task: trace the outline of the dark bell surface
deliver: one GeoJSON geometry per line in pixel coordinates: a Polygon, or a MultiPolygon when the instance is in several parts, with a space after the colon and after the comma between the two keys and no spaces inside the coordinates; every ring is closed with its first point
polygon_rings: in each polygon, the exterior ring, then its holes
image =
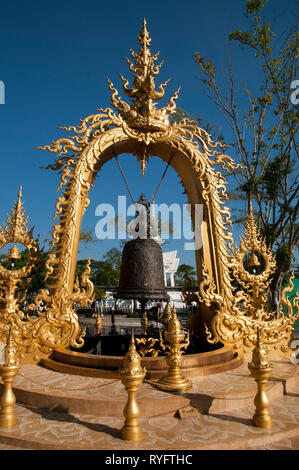
{"type": "Polygon", "coordinates": [[[120,274],[119,287],[117,292],[114,298],[123,299],[150,300],[169,300],[169,296],[166,291],[165,285],[163,261],[162,251],[160,246],[154,239],[141,239],[137,238],[126,243],[124,247],[120,274]]]}

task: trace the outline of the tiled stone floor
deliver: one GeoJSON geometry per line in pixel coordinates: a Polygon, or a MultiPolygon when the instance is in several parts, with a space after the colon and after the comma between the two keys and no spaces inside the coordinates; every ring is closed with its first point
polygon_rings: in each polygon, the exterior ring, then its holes
{"type": "Polygon", "coordinates": [[[105,418],[88,415],[70,414],[62,412],[30,408],[24,406],[16,405],[16,411],[19,422],[17,426],[9,430],[0,429],[0,439],[3,451],[6,445],[32,449],[54,449],[58,450],[69,449],[95,449],[108,449],[129,450],[152,449],[167,450],[171,449],[182,450],[202,449],[211,450],[222,449],[231,450],[240,449],[267,449],[279,447],[297,449],[298,435],[299,411],[298,407],[299,387],[296,388],[296,396],[285,396],[271,404],[270,410],[274,425],[272,430],[265,430],[251,426],[251,418],[255,407],[247,407],[240,410],[204,415],[199,418],[191,417],[182,420],[172,417],[139,418],[143,433],[142,443],[131,443],[120,439],[120,432],[123,422],[121,418],[105,418]]]}
{"type": "MultiPolygon", "coordinates": [[[[193,388],[185,395],[189,397],[192,406],[196,406],[203,414],[199,416],[189,416],[182,420],[170,413],[147,417],[141,416],[139,420],[143,433],[143,440],[138,443],[132,443],[121,439],[120,432],[123,422],[123,416],[103,416],[82,412],[73,412],[57,409],[52,411],[36,406],[16,404],[16,413],[19,421],[16,426],[10,429],[0,428],[0,450],[40,449],[45,450],[95,450],[99,449],[140,450],[194,450],[199,449],[214,450],[218,449],[233,450],[241,449],[286,450],[299,450],[299,391],[298,366],[282,361],[274,361],[273,377],[268,386],[268,395],[271,399],[270,410],[274,425],[272,430],[264,430],[253,426],[251,420],[254,410],[253,399],[256,388],[255,383],[249,375],[247,367],[243,366],[228,372],[206,377],[199,377],[193,380],[193,388]]],[[[125,399],[126,393],[120,382],[107,379],[96,379],[69,375],[43,369],[38,366],[24,366],[15,380],[16,385],[21,388],[50,394],[54,393],[71,395],[77,398],[90,398],[104,401],[119,397],[125,399]]],[[[174,396],[157,390],[149,384],[143,384],[138,393],[138,402],[148,397],[154,404],[174,396]]]]}

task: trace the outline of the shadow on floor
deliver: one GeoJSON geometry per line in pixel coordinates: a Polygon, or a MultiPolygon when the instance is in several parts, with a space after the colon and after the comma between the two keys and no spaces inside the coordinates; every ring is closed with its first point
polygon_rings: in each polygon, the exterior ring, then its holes
{"type": "Polygon", "coordinates": [[[243,424],[247,426],[253,426],[252,421],[252,419],[248,418],[243,418],[232,416],[220,414],[210,413],[209,415],[210,417],[214,417],[218,419],[220,419],[224,421],[228,421],[235,422],[243,424]]]}
{"type": "Polygon", "coordinates": [[[208,414],[214,400],[214,397],[213,397],[209,395],[197,393],[195,394],[188,393],[184,393],[184,397],[190,400],[190,406],[194,407],[195,408],[202,414],[208,414]]]}
{"type": "MultiPolygon", "coordinates": [[[[164,392],[170,395],[181,396],[182,396],[190,401],[190,406],[195,408],[202,414],[208,414],[214,399],[214,397],[210,396],[211,395],[196,393],[196,394],[193,393],[174,391],[169,390],[164,392]]],[[[159,388],[155,382],[152,382],[149,380],[145,382],[152,386],[151,387],[155,389],[163,392],[163,390],[159,389],[159,388]]]]}
{"type": "Polygon", "coordinates": [[[115,438],[121,439],[120,429],[114,428],[110,426],[100,423],[92,423],[80,420],[74,416],[69,414],[67,410],[60,406],[50,410],[42,408],[37,409],[37,408],[28,407],[32,412],[40,415],[40,416],[48,421],[52,420],[55,421],[60,421],[67,422],[84,426],[92,431],[97,432],[102,432],[110,435],[115,438]]]}

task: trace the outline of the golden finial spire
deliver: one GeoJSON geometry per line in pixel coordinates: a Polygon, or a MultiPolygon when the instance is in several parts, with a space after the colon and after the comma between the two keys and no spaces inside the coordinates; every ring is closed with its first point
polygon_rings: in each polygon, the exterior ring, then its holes
{"type": "Polygon", "coordinates": [[[158,90],[155,89],[155,81],[163,62],[155,66],[155,63],[158,58],[159,52],[152,55],[149,48],[151,40],[147,27],[146,19],[144,19],[142,28],[138,37],[140,47],[137,53],[130,49],[133,62],[126,57],[130,70],[134,74],[133,87],[129,89],[129,81],[120,75],[123,82],[123,89],[125,94],[133,100],[132,104],[125,103],[121,98],[117,97],[118,92],[114,87],[113,83],[108,79],[110,90],[112,91],[111,102],[114,107],[120,111],[122,117],[128,124],[133,123],[135,128],[140,127],[155,131],[170,125],[166,115],[175,113],[175,106],[174,101],[178,95],[178,90],[171,99],[169,103],[165,108],[158,110],[152,100],[160,100],[165,94],[164,88],[168,82],[168,80],[164,83],[159,85],[158,90]]]}
{"type": "Polygon", "coordinates": [[[266,352],[262,345],[261,340],[260,327],[257,327],[256,344],[256,345],[252,353],[252,360],[250,364],[251,369],[252,368],[267,368],[271,367],[267,358],[266,352]]]}
{"type": "Polygon", "coordinates": [[[96,315],[96,330],[99,335],[101,333],[102,323],[101,313],[101,309],[99,308],[96,315]]]}
{"type": "Polygon", "coordinates": [[[146,27],[147,23],[145,18],[144,17],[143,23],[143,27],[138,38],[139,43],[141,46],[141,50],[143,53],[145,58],[148,54],[150,55],[149,47],[151,42],[151,39],[146,27]]]}
{"type": "Polygon", "coordinates": [[[12,227],[13,231],[13,240],[14,244],[10,251],[8,258],[13,259],[19,259],[20,257],[19,251],[17,246],[15,245],[16,241],[16,233],[18,226],[22,220],[23,219],[22,212],[23,205],[21,200],[22,196],[22,185],[20,185],[19,190],[18,197],[17,201],[15,205],[15,213],[14,226],[12,227]]]}
{"type": "Polygon", "coordinates": [[[7,220],[6,222],[8,227],[5,227],[5,232],[7,235],[10,234],[11,241],[16,244],[16,240],[19,235],[26,236],[29,230],[28,223],[28,217],[29,216],[25,217],[25,211],[23,207],[22,196],[22,186],[20,186],[17,201],[16,201],[13,209],[11,209],[11,214],[10,218],[7,214],[7,220]]]}
{"type": "Polygon", "coordinates": [[[137,53],[130,49],[132,61],[126,57],[130,70],[134,74],[133,87],[129,88],[129,81],[120,74],[121,79],[123,82],[123,90],[127,97],[131,99],[130,105],[124,101],[118,96],[118,92],[111,81],[107,78],[111,95],[111,103],[113,107],[119,111],[119,114],[123,120],[126,127],[130,128],[130,132],[137,133],[141,130],[144,134],[143,141],[145,145],[139,152],[137,156],[141,163],[141,170],[143,176],[148,160],[148,146],[152,138],[151,134],[158,132],[166,132],[170,125],[169,116],[175,113],[176,106],[175,101],[178,98],[179,88],[174,94],[167,105],[163,108],[157,110],[155,101],[159,100],[164,97],[165,92],[164,89],[169,80],[159,85],[157,90],[155,86],[155,81],[163,62],[155,66],[159,53],[152,55],[149,48],[151,40],[147,27],[146,19],[144,19],[142,28],[138,37],[140,47],[137,53]]]}
{"type": "Polygon", "coordinates": [[[140,46],[138,53],[136,53],[130,48],[131,55],[135,63],[126,58],[130,68],[134,75],[134,81],[132,90],[128,88],[128,81],[121,76],[124,83],[123,88],[126,95],[131,98],[136,98],[139,102],[138,108],[141,115],[146,115],[155,109],[150,105],[152,100],[160,100],[165,94],[164,88],[168,82],[168,81],[159,86],[159,90],[155,90],[155,76],[158,74],[163,62],[156,66],[155,65],[159,52],[152,56],[149,48],[151,41],[151,39],[146,27],[146,21],[144,18],[143,27],[138,37],[138,39],[140,46]]]}
{"type": "Polygon", "coordinates": [[[12,332],[12,327],[10,326],[5,349],[5,365],[8,366],[14,365],[18,365],[17,350],[15,346],[15,345],[12,332]]]}
{"type": "Polygon", "coordinates": [[[138,420],[140,413],[139,407],[136,398],[136,392],[145,377],[146,369],[141,366],[140,357],[136,350],[134,335],[134,331],[132,328],[131,339],[128,351],[124,357],[123,367],[119,371],[121,380],[125,387],[128,393],[128,400],[124,410],[125,421],[121,432],[122,438],[126,440],[137,441],[141,439],[142,433],[138,420]]]}
{"type": "Polygon", "coordinates": [[[20,185],[19,190],[18,196],[18,200],[20,200],[22,196],[22,185],[20,185]]]}
{"type": "Polygon", "coordinates": [[[167,325],[171,317],[172,313],[170,304],[168,300],[164,309],[163,314],[160,321],[165,326],[163,327],[167,328],[167,325]]]}
{"type": "Polygon", "coordinates": [[[136,350],[134,334],[134,330],[132,327],[130,343],[128,350],[124,357],[123,368],[120,369],[120,373],[123,375],[138,375],[143,374],[145,370],[141,365],[140,356],[136,350]]]}

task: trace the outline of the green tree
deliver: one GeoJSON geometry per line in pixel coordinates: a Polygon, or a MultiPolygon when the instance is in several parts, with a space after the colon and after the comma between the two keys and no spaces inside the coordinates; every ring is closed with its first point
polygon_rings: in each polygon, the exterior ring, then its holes
{"type": "Polygon", "coordinates": [[[298,214],[299,206],[298,143],[297,139],[299,118],[299,108],[290,99],[296,77],[298,53],[298,38],[296,15],[294,15],[293,24],[286,33],[274,31],[274,27],[265,19],[265,2],[261,0],[247,0],[245,6],[245,15],[249,23],[248,31],[237,30],[229,34],[229,41],[236,44],[253,57],[255,62],[253,73],[260,86],[244,90],[247,106],[243,106],[244,98],[240,98],[242,89],[236,82],[230,55],[228,55],[227,80],[221,88],[214,62],[196,52],[194,57],[201,70],[202,76],[201,82],[204,90],[225,119],[232,132],[233,138],[232,146],[235,153],[235,158],[243,167],[233,173],[236,185],[232,198],[245,200],[246,204],[242,217],[237,219],[238,223],[244,219],[252,202],[261,233],[265,236],[268,245],[276,252],[277,268],[271,287],[270,300],[272,309],[278,309],[280,301],[282,283],[291,266],[294,253],[299,243],[299,233],[298,214]]]}
{"type": "Polygon", "coordinates": [[[185,283],[185,275],[187,274],[192,283],[195,283],[196,279],[196,272],[193,266],[192,266],[185,264],[180,264],[178,268],[176,273],[175,274],[175,284],[181,286],[185,283]]]}
{"type": "Polygon", "coordinates": [[[120,274],[121,263],[122,259],[122,252],[117,248],[113,248],[106,252],[106,253],[103,258],[108,264],[110,264],[113,270],[116,281],[116,285],[118,282],[120,274]]]}
{"type": "MultiPolygon", "coordinates": [[[[90,278],[93,283],[95,287],[95,295],[97,299],[105,299],[105,293],[101,286],[117,286],[119,281],[121,261],[122,252],[118,248],[113,248],[107,251],[103,257],[103,260],[98,261],[94,260],[91,260],[90,268],[91,272],[90,278]]],[[[86,267],[87,261],[86,259],[77,261],[76,274],[80,280],[83,273],[86,267]]]]}
{"type": "Polygon", "coordinates": [[[82,242],[86,244],[93,242],[95,242],[92,231],[88,230],[81,230],[80,237],[80,242],[82,242]]]}
{"type": "MultiPolygon", "coordinates": [[[[32,269],[31,273],[29,278],[24,278],[21,283],[20,291],[26,291],[26,295],[30,300],[34,293],[38,292],[40,289],[47,288],[49,284],[45,279],[46,274],[46,270],[45,265],[47,258],[47,253],[41,251],[41,256],[39,264],[32,269]]],[[[14,260],[12,266],[12,261],[4,254],[0,255],[0,261],[3,266],[7,269],[16,270],[20,269],[27,264],[28,260],[28,251],[25,249],[20,252],[20,259],[14,260]]]]}

